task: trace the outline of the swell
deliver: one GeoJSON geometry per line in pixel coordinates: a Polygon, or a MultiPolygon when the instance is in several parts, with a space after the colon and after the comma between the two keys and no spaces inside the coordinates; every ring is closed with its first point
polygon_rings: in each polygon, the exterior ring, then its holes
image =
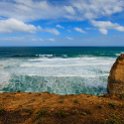
{"type": "Polygon", "coordinates": [[[118,56],[118,54],[124,51],[124,47],[0,47],[0,58],[9,58],[7,57],[12,58],[33,57],[46,57],[50,58],[57,57],[67,58],[68,57],[73,57],[90,56],[88,57],[93,56],[97,56],[97,57],[101,56],[106,57],[104,56],[110,57],[114,57],[118,56]]]}

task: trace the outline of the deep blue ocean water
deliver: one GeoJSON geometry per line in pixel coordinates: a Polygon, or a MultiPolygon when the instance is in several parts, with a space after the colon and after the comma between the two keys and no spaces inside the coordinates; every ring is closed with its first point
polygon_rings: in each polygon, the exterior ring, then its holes
{"type": "Polygon", "coordinates": [[[90,56],[100,56],[115,57],[122,52],[124,52],[124,47],[0,47],[0,57],[38,57],[43,56],[45,55],[49,57],[50,54],[53,57],[70,57],[85,56],[83,55],[90,56]]]}
{"type": "Polygon", "coordinates": [[[118,55],[124,52],[124,47],[0,47],[0,92],[14,92],[18,91],[29,92],[47,92],[59,94],[78,94],[82,93],[99,95],[106,93],[107,85],[107,80],[111,67],[116,59],[118,55]]]}

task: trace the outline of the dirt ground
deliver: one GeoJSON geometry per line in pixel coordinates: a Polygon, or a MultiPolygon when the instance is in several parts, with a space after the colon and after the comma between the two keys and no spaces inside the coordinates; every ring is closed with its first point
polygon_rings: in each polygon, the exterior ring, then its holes
{"type": "Polygon", "coordinates": [[[0,93],[0,124],[124,124],[124,95],[122,95],[118,97],[105,95],[103,96],[95,96],[82,94],[78,95],[64,95],[64,96],[46,93],[22,93],[18,92],[20,93],[0,93]]]}

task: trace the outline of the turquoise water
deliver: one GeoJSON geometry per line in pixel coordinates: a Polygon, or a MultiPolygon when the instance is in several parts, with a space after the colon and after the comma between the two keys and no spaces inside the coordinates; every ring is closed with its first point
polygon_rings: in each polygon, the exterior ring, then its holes
{"type": "Polygon", "coordinates": [[[124,52],[124,47],[7,47],[1,47],[0,50],[0,92],[13,92],[17,91],[30,92],[47,92],[59,94],[78,94],[82,93],[99,95],[106,93],[107,83],[107,78],[112,65],[118,55],[124,52]]]}

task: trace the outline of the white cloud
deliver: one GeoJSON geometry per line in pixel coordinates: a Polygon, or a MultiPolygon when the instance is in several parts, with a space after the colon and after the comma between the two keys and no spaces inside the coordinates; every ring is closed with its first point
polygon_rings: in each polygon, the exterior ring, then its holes
{"type": "Polygon", "coordinates": [[[0,20],[0,33],[5,33],[20,32],[30,32],[28,33],[36,32],[37,31],[39,27],[35,27],[34,25],[24,23],[24,22],[11,18],[10,19],[4,20],[0,20]]]}
{"type": "Polygon", "coordinates": [[[56,27],[62,29],[64,29],[64,27],[58,24],[57,23],[56,27]]]}
{"type": "MultiPolygon", "coordinates": [[[[10,1],[6,0],[2,0],[1,2],[0,0],[0,15],[1,17],[14,18],[21,20],[28,21],[42,19],[60,19],[79,20],[87,20],[96,19],[103,16],[110,16],[113,14],[118,13],[124,11],[124,1],[122,0],[70,0],[66,2],[64,2],[64,4],[57,4],[55,5],[51,3],[51,0],[36,0],[38,1],[32,0],[14,0],[10,1]]],[[[59,3],[59,1],[57,2],[59,3]]]]}
{"type": "Polygon", "coordinates": [[[61,18],[62,15],[68,14],[66,9],[62,6],[63,7],[59,6],[55,6],[51,4],[45,0],[41,1],[27,0],[26,1],[22,0],[13,0],[13,2],[11,1],[0,1],[0,16],[6,17],[9,18],[15,18],[20,20],[27,21],[42,19],[52,19],[61,18]]]}
{"type": "Polygon", "coordinates": [[[73,7],[71,6],[64,6],[65,9],[67,13],[72,14],[70,15],[75,15],[75,11],[73,7]]]}
{"type": "Polygon", "coordinates": [[[77,0],[73,2],[72,1],[72,5],[76,10],[78,14],[78,17],[77,15],[78,20],[87,19],[89,20],[98,18],[104,16],[109,16],[115,13],[122,12],[124,9],[124,1],[122,0],[77,0]]]}
{"type": "Polygon", "coordinates": [[[35,38],[31,38],[30,41],[39,42],[44,41],[42,38],[34,37],[35,38]]]}
{"type": "Polygon", "coordinates": [[[56,40],[53,38],[49,38],[48,40],[53,42],[54,41],[56,40]]]}
{"type": "Polygon", "coordinates": [[[53,28],[50,29],[48,28],[44,29],[41,29],[41,31],[50,33],[55,35],[59,35],[60,33],[57,29],[53,28]]]}
{"type": "Polygon", "coordinates": [[[74,30],[81,33],[85,33],[85,32],[82,28],[76,27],[75,26],[74,30]]]}
{"type": "Polygon", "coordinates": [[[92,23],[91,21],[92,25],[96,27],[96,29],[97,27],[99,31],[103,34],[107,34],[108,32],[108,30],[113,29],[115,30],[124,32],[124,26],[122,26],[116,23],[113,23],[109,21],[92,21],[92,23]]]}
{"type": "Polygon", "coordinates": [[[0,41],[6,41],[15,42],[19,42],[23,41],[26,42],[28,38],[29,41],[40,41],[41,39],[42,38],[35,37],[31,35],[24,35],[26,36],[21,37],[23,36],[14,36],[4,37],[0,37],[0,41]]]}
{"type": "MultiPolygon", "coordinates": [[[[59,35],[61,33],[56,29],[57,28],[65,29],[61,25],[57,25],[56,24],[56,28],[49,29],[50,28],[43,29],[42,27],[38,27],[32,24],[28,23],[34,20],[58,20],[62,19],[71,20],[89,20],[89,21],[98,19],[101,17],[112,17],[110,16],[116,13],[124,12],[124,0],[70,0],[66,2],[63,2],[63,4],[59,4],[61,2],[57,1],[55,1],[59,3],[57,4],[53,4],[50,0],[1,0],[0,3],[0,32],[27,32],[31,33],[34,32],[38,31],[51,33],[55,35],[59,35]],[[5,19],[7,20],[2,20],[5,19]]],[[[92,24],[99,29],[100,33],[107,34],[109,29],[114,29],[119,31],[123,31],[123,27],[116,23],[114,24],[108,21],[106,22],[99,21],[97,25],[95,22],[97,21],[92,21],[92,24]],[[105,25],[104,27],[100,25],[105,25]]],[[[82,33],[86,32],[84,30],[76,26],[75,31],[82,33]]]]}
{"type": "Polygon", "coordinates": [[[69,40],[73,40],[73,38],[68,36],[69,37],[65,37],[69,40]]]}
{"type": "Polygon", "coordinates": [[[4,20],[0,20],[0,33],[9,33],[18,32],[22,32],[33,33],[38,31],[43,32],[47,32],[55,35],[59,35],[60,33],[57,29],[53,28],[49,28],[43,29],[43,28],[39,26],[35,26],[31,24],[24,23],[23,21],[20,21],[16,19],[12,18],[4,20]]]}

